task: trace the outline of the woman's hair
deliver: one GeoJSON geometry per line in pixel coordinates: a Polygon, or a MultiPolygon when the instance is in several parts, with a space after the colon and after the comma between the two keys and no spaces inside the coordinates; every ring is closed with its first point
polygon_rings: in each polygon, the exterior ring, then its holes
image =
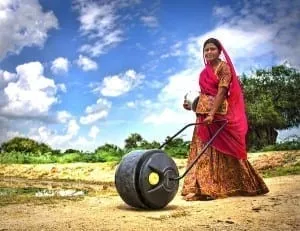
{"type": "Polygon", "coordinates": [[[218,49],[220,53],[222,50],[222,45],[221,44],[217,39],[213,38],[211,38],[207,39],[204,43],[203,48],[203,52],[205,47],[208,43],[213,43],[218,49]]]}

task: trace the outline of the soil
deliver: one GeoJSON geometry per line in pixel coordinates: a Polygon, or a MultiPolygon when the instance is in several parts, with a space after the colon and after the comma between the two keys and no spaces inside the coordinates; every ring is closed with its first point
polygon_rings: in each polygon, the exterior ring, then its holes
{"type": "MultiPolygon", "coordinates": [[[[86,195],[77,200],[56,200],[51,203],[36,203],[32,201],[21,203],[9,203],[0,207],[0,230],[248,230],[300,230],[300,175],[293,175],[269,178],[264,179],[270,190],[269,194],[253,197],[232,197],[209,201],[184,201],[180,195],[181,185],[175,198],[163,209],[152,211],[138,209],[127,206],[121,199],[115,191],[113,181],[114,168],[110,166],[106,169],[98,164],[75,164],[68,165],[42,165],[50,174],[43,174],[44,177],[35,177],[33,169],[39,169],[39,174],[41,166],[23,165],[2,165],[0,169],[0,187],[16,186],[21,187],[32,185],[36,187],[44,185],[54,187],[66,187],[84,189],[89,189],[92,193],[86,195]],[[64,177],[63,170],[72,168],[83,169],[96,168],[98,173],[104,173],[96,179],[85,175],[80,176],[72,171],[81,181],[70,178],[64,177]],[[17,170],[23,174],[23,179],[17,174],[17,170]],[[28,169],[32,169],[29,175],[28,169]],[[12,171],[13,167],[16,171],[12,171]]],[[[181,170],[186,160],[178,160],[177,164],[181,170]]],[[[94,175],[89,169],[88,174],[94,175]]]]}

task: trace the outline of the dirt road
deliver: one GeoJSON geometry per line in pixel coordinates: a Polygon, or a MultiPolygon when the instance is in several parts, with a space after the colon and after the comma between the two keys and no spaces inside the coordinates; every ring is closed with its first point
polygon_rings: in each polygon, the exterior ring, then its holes
{"type": "Polygon", "coordinates": [[[55,203],[37,205],[36,203],[12,204],[0,207],[0,230],[256,230],[300,230],[300,175],[292,176],[277,177],[265,179],[270,191],[267,195],[254,197],[235,197],[209,201],[185,202],[180,196],[180,191],[177,195],[166,208],[156,211],[144,211],[131,208],[124,204],[120,197],[114,194],[109,194],[86,196],[80,201],[62,200],[55,203]]]}

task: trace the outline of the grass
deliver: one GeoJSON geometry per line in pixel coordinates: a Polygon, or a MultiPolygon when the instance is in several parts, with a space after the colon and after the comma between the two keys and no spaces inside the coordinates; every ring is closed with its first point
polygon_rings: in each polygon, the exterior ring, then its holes
{"type": "Polygon", "coordinates": [[[53,154],[45,153],[47,154],[38,155],[35,153],[10,152],[7,153],[3,152],[2,154],[0,151],[0,163],[3,164],[43,164],[58,163],[63,164],[70,163],[83,162],[88,163],[111,162],[119,162],[122,156],[118,156],[114,153],[103,152],[91,154],[81,153],[69,153],[57,155],[53,154]]]}
{"type": "Polygon", "coordinates": [[[263,171],[262,172],[263,177],[267,178],[272,177],[281,176],[292,175],[296,175],[300,174],[300,163],[298,162],[297,164],[289,166],[277,167],[272,169],[268,169],[263,171]]]}

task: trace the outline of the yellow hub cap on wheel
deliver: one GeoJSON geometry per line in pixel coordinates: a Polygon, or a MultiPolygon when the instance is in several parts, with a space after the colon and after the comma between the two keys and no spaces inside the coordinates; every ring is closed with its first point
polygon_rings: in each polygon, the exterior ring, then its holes
{"type": "Polygon", "coordinates": [[[151,185],[157,185],[159,182],[159,175],[155,172],[151,172],[149,175],[148,180],[151,185]]]}

